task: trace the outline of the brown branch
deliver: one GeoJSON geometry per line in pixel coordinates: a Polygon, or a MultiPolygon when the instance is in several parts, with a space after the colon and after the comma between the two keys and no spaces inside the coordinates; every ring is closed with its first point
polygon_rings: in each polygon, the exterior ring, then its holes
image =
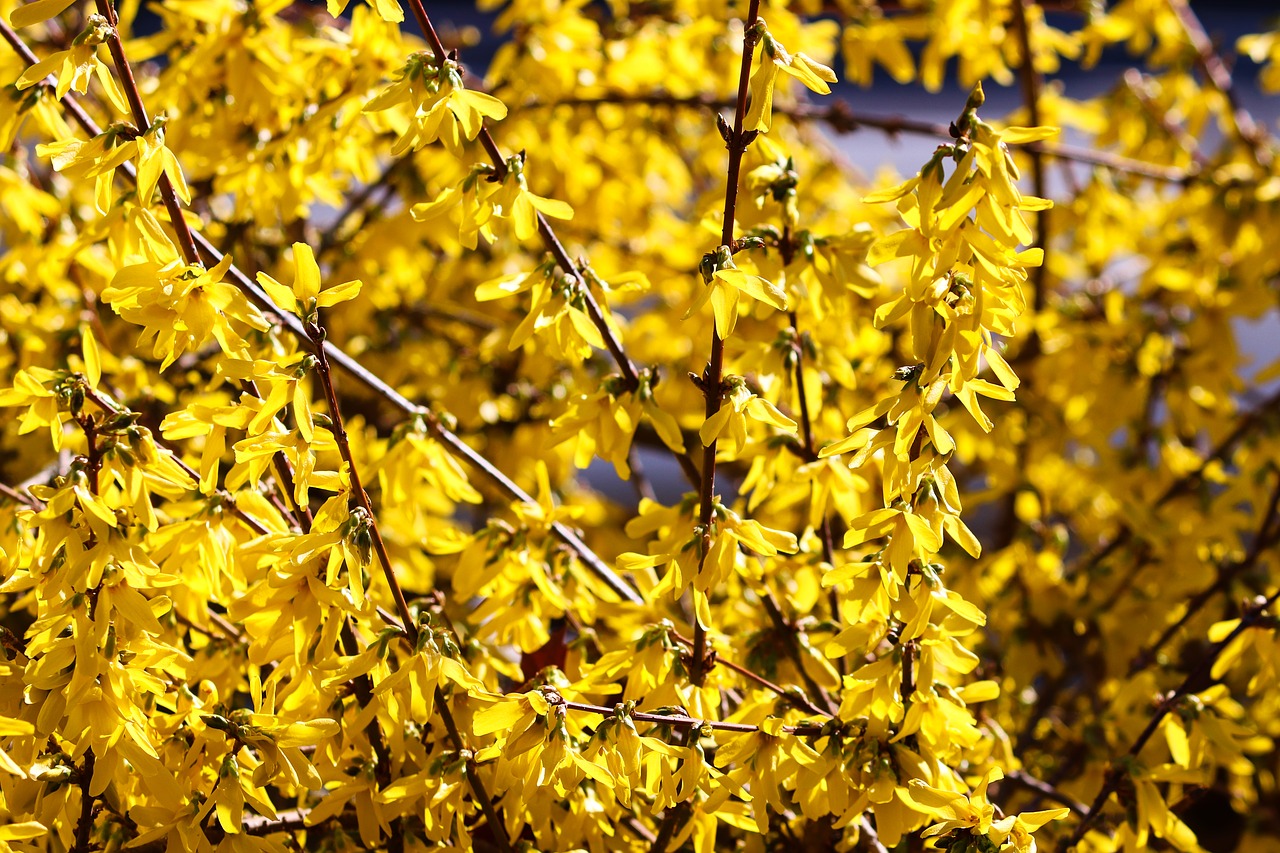
{"type": "Polygon", "coordinates": [[[1005,773],[1005,779],[1020,785],[1035,792],[1045,799],[1058,803],[1066,807],[1078,815],[1083,816],[1087,814],[1087,807],[1059,789],[1020,770],[1013,770],[1005,773]]]}
{"type": "MultiPolygon", "coordinates": [[[[96,0],[96,6],[100,15],[107,19],[110,29],[107,39],[107,43],[138,132],[143,135],[152,127],[117,30],[118,20],[113,0],[96,0]]],[[[188,264],[197,264],[199,259],[190,228],[185,219],[177,196],[167,172],[162,171],[157,185],[169,216],[184,258],[188,264]]],[[[146,204],[150,199],[139,199],[140,203],[146,204]]]]}
{"type": "MultiPolygon", "coordinates": [[[[1043,83],[1041,76],[1034,67],[1034,56],[1029,25],[1026,12],[1029,0],[1014,0],[1012,7],[1022,55],[1019,70],[1024,103],[1028,116],[1029,126],[1036,127],[1041,125],[1040,97],[1043,83]]],[[[1043,311],[1047,295],[1047,270],[1049,259],[1049,210],[1038,212],[1036,243],[1044,253],[1042,262],[1031,271],[1033,288],[1033,311],[1038,314],[1043,311]]],[[[1029,148],[1032,171],[1032,184],[1034,195],[1043,198],[1047,196],[1045,165],[1045,152],[1038,148],[1029,148]]],[[[1024,347],[1034,351],[1038,350],[1039,341],[1034,329],[1024,347]]]]}
{"type": "MultiPolygon", "coordinates": [[[[1229,634],[1216,644],[1203,661],[1187,675],[1181,684],[1158,702],[1154,713],[1143,730],[1124,754],[1127,758],[1136,759],[1145,745],[1157,731],[1162,720],[1177,706],[1181,699],[1193,692],[1191,688],[1209,671],[1220,656],[1243,632],[1257,625],[1266,614],[1267,610],[1280,596],[1280,589],[1270,595],[1247,604],[1238,624],[1229,634]]],[[[1120,763],[1113,761],[1107,771],[1104,783],[1069,840],[1063,842],[1059,850],[1064,853],[1082,840],[1086,832],[1099,818],[1108,798],[1119,788],[1125,774],[1120,763]]]]}
{"type": "MultiPolygon", "coordinates": [[[[798,312],[793,309],[788,312],[791,335],[792,354],[794,359],[793,374],[796,390],[805,459],[810,462],[818,460],[817,448],[813,433],[812,418],[804,381],[804,340],[799,329],[798,312]]],[[[819,535],[822,551],[822,559],[828,565],[834,567],[834,542],[829,514],[824,511],[819,528],[819,535]]],[[[789,222],[784,225],[779,246],[784,268],[789,267],[793,260],[796,247],[789,222]]],[[[828,604],[831,619],[836,625],[840,623],[840,592],[833,585],[828,594],[828,604]]],[[[818,492],[818,485],[815,480],[810,487],[811,506],[818,492]]],[[[843,675],[845,665],[844,658],[840,657],[839,664],[843,675]]]]}
{"type": "MultiPolygon", "coordinates": [[[[729,153],[721,239],[721,246],[730,246],[734,240],[734,229],[742,159],[755,134],[744,131],[751,67],[760,27],[759,14],[760,0],[751,0],[747,14],[743,19],[744,35],[734,119],[732,129],[725,137],[729,153]]],[[[699,495],[699,525],[702,543],[699,568],[700,573],[712,545],[712,518],[717,495],[715,487],[717,440],[713,438],[704,448],[699,495]]],[[[724,396],[723,379],[724,344],[717,328],[713,327],[709,359],[700,380],[705,399],[705,418],[710,419],[718,412],[724,396]]],[[[705,674],[706,630],[695,618],[693,659],[690,677],[694,685],[701,685],[705,674]]]]}
{"type": "MultiPolygon", "coordinates": [[[[318,361],[317,370],[326,399],[332,423],[331,429],[342,459],[346,463],[351,486],[352,500],[365,511],[368,518],[374,546],[384,577],[393,595],[402,629],[412,644],[416,646],[418,638],[417,626],[409,609],[406,597],[396,576],[370,500],[365,490],[353,456],[341,413],[334,385],[332,371],[325,349],[325,332],[320,326],[309,324],[307,328],[309,338],[318,361]]],[[[358,570],[355,566],[348,570],[358,570]]]]}
{"type": "MultiPolygon", "coordinates": [[[[760,733],[761,728],[756,725],[715,720],[705,720],[691,717],[684,713],[663,714],[651,712],[632,712],[631,717],[637,721],[651,723],[682,731],[697,730],[705,727],[714,730],[742,734],[760,733]]],[[[598,705],[561,700],[566,709],[575,711],[613,717],[618,709],[598,705]]],[[[780,728],[782,732],[799,736],[819,736],[823,725],[806,723],[793,725],[785,725],[780,728]]]]}
{"type": "MultiPolygon", "coordinates": [[[[333,372],[326,353],[324,329],[319,324],[307,323],[306,330],[318,362],[317,369],[329,409],[333,434],[341,456],[347,467],[353,500],[366,514],[375,552],[394,599],[404,635],[416,651],[419,638],[418,627],[409,609],[406,597],[396,575],[370,499],[363,486],[345,428],[333,380],[333,372]]],[[[466,777],[500,850],[508,852],[512,850],[504,825],[497,815],[492,800],[479,776],[474,758],[468,756],[464,762],[466,777]]],[[[437,685],[434,692],[436,709],[456,750],[461,754],[471,755],[450,710],[442,689],[437,685]]],[[[348,571],[359,571],[359,567],[349,566],[348,571]]],[[[402,847],[402,837],[396,843],[402,847]]],[[[390,784],[389,773],[385,784],[390,784]]]]}
{"type": "MultiPolygon", "coordinates": [[[[640,376],[636,367],[626,354],[614,331],[606,321],[602,310],[579,267],[570,257],[547,219],[541,212],[536,212],[538,231],[548,252],[550,252],[563,272],[575,280],[578,292],[582,295],[587,315],[602,337],[610,354],[620,370],[628,390],[633,391],[640,386],[640,376]]],[[[409,0],[409,4],[420,28],[426,37],[437,62],[443,64],[450,56],[435,30],[421,0],[409,0]]],[[[494,179],[501,182],[508,172],[507,162],[487,126],[482,123],[478,138],[494,166],[494,179]]]]}
{"type": "Polygon", "coordinates": [[[25,494],[6,484],[0,482],[0,494],[17,504],[21,504],[37,511],[41,511],[44,507],[43,503],[31,495],[25,494]]]}
{"type": "Polygon", "coordinates": [[[1280,539],[1280,526],[1273,526],[1280,511],[1280,475],[1272,492],[1262,521],[1255,534],[1253,543],[1243,559],[1218,566],[1215,582],[1192,598],[1179,619],[1167,627],[1151,646],[1139,652],[1131,664],[1128,677],[1132,677],[1155,662],[1160,651],[1216,594],[1226,591],[1233,580],[1252,568],[1264,553],[1280,539]]]}
{"type": "Polygon", "coordinates": [[[813,678],[804,667],[797,627],[786,618],[773,594],[766,585],[762,585],[760,593],[762,603],[773,625],[775,634],[781,639],[787,654],[810,692],[827,707],[826,713],[834,717],[838,705],[827,692],[813,678]]]}
{"type": "Polygon", "coordinates": [[[1179,146],[1195,163],[1201,169],[1208,165],[1209,159],[1200,148],[1198,142],[1184,127],[1173,120],[1165,110],[1161,109],[1152,96],[1150,79],[1136,68],[1129,68],[1123,75],[1124,82],[1148,114],[1179,146]]]}
{"type": "MultiPolygon", "coordinates": [[[[512,499],[526,503],[536,503],[533,498],[487,460],[441,424],[437,418],[409,400],[358,361],[328,340],[323,345],[328,359],[344,370],[376,396],[408,415],[424,414],[433,435],[454,454],[496,482],[512,499]]],[[[559,521],[550,526],[556,536],[576,552],[587,568],[624,600],[636,604],[645,604],[644,600],[632,585],[623,580],[590,549],[576,533],[559,521]]],[[[276,316],[282,325],[301,340],[309,340],[305,328],[294,315],[281,312],[257,283],[233,263],[227,268],[227,274],[255,305],[276,316]]],[[[81,107],[74,96],[69,93],[62,98],[62,103],[77,124],[90,136],[97,136],[102,131],[81,107]]],[[[0,19],[0,34],[31,65],[38,61],[18,35],[0,19]]],[[[192,237],[201,254],[215,266],[224,255],[201,233],[194,231],[192,237]]],[[[136,171],[130,162],[120,168],[130,180],[136,180],[136,171]]]]}
{"type": "MultiPolygon", "coordinates": [[[[84,434],[87,446],[87,457],[85,472],[90,492],[97,496],[100,492],[100,476],[104,461],[102,447],[99,441],[99,422],[94,416],[80,411],[85,398],[79,395],[77,403],[77,393],[88,387],[83,382],[72,395],[71,411],[72,417],[84,434]]],[[[96,757],[91,745],[86,750],[81,768],[78,772],[78,782],[81,789],[81,810],[75,829],[75,843],[71,853],[88,853],[91,849],[90,838],[93,828],[97,797],[89,791],[96,763],[96,757]]],[[[96,608],[101,587],[101,580],[98,585],[87,589],[89,619],[91,624],[96,615],[96,608]]],[[[90,532],[86,544],[90,550],[95,545],[96,535],[90,532]]],[[[77,628],[77,632],[87,630],[82,626],[77,628]]]]}
{"type": "MultiPolygon", "coordinates": [[[[1177,479],[1162,492],[1151,505],[1151,509],[1157,509],[1198,485],[1211,465],[1224,459],[1237,443],[1268,419],[1274,417],[1280,402],[1280,391],[1279,390],[1240,418],[1234,429],[1213,448],[1197,469],[1177,479]]],[[[1131,540],[1136,531],[1123,521],[1121,528],[1110,540],[1079,558],[1064,571],[1067,576],[1075,576],[1082,572],[1090,572],[1117,550],[1131,540]]]]}
{"type": "Polygon", "coordinates": [[[89,748],[85,754],[82,766],[78,772],[78,783],[82,790],[81,799],[81,810],[76,824],[74,837],[75,841],[71,853],[88,853],[91,849],[90,837],[94,823],[94,805],[97,798],[89,795],[89,789],[95,768],[96,760],[93,749],[89,748]]]}
{"type": "Polygon", "coordinates": [[[1250,147],[1257,163],[1264,168],[1271,165],[1273,157],[1266,131],[1254,120],[1252,116],[1241,104],[1230,72],[1217,52],[1199,19],[1187,0],[1169,0],[1170,7],[1177,17],[1196,55],[1196,63],[1210,84],[1224,96],[1230,108],[1230,118],[1240,140],[1250,147]]]}
{"type": "MultiPolygon", "coordinates": [[[[847,102],[833,97],[828,104],[820,105],[800,103],[789,105],[774,104],[772,113],[801,121],[821,121],[841,135],[865,128],[877,129],[889,134],[907,133],[952,140],[947,125],[897,115],[871,114],[852,111],[847,102]]],[[[1162,182],[1185,184],[1200,177],[1199,170],[1167,167],[1108,152],[1059,143],[1033,142],[1016,147],[1033,152],[1040,152],[1052,158],[1103,167],[1113,171],[1162,182]]],[[[631,95],[620,92],[594,97],[567,98],[551,102],[529,101],[516,109],[553,108],[559,106],[594,107],[603,104],[644,104],[654,106],[681,107],[716,110],[733,104],[725,101],[705,96],[680,97],[664,93],[631,95]]]]}
{"type": "Polygon", "coordinates": [[[412,163],[412,159],[407,157],[395,161],[382,171],[376,179],[366,184],[348,198],[343,208],[338,214],[331,225],[320,234],[316,252],[318,256],[333,248],[349,220],[357,214],[363,214],[365,218],[362,223],[367,221],[371,202],[375,195],[383,195],[381,202],[374,209],[384,203],[387,197],[394,189],[393,178],[412,163]]]}
{"type": "MultiPolygon", "coordinates": [[[[722,246],[730,246],[734,240],[734,228],[741,164],[745,151],[756,134],[744,132],[751,64],[762,24],[759,19],[760,0],[750,0],[748,11],[743,20],[744,34],[735,112],[732,130],[724,134],[729,153],[721,241],[722,246]]],[[[699,574],[712,546],[711,524],[717,495],[715,489],[717,439],[704,446],[702,469],[699,482],[699,519],[697,531],[700,535],[699,574]]],[[[705,418],[709,419],[717,413],[724,398],[723,371],[724,343],[713,323],[710,356],[701,378],[701,385],[705,399],[705,418]]],[[[706,651],[706,629],[695,615],[690,680],[697,688],[702,685],[707,670],[706,651]]],[[[688,821],[688,805],[666,809],[651,853],[666,853],[667,845],[679,826],[688,821]]],[[[691,728],[685,737],[690,743],[695,736],[691,728]]],[[[725,124],[717,112],[717,118],[723,129],[725,124]]]]}
{"type": "MultiPolygon", "coordinates": [[[[741,665],[717,655],[714,660],[716,665],[721,665],[737,673],[748,680],[774,693],[791,704],[798,709],[819,716],[833,716],[831,711],[821,709],[806,697],[788,690],[765,677],[741,665]]],[[[671,636],[680,643],[691,649],[694,644],[692,640],[675,631],[671,631],[671,636]]]]}
{"type": "Polygon", "coordinates": [[[862,834],[866,839],[869,847],[875,853],[889,853],[888,849],[879,838],[878,833],[870,820],[864,814],[859,819],[859,824],[862,834]]]}

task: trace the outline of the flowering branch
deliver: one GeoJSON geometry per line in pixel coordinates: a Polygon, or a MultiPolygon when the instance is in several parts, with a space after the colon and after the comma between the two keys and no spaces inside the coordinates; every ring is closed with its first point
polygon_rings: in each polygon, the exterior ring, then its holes
{"type": "MultiPolygon", "coordinates": [[[[540,212],[536,212],[537,229],[546,247],[564,273],[574,279],[578,291],[582,296],[587,315],[599,332],[621,373],[627,390],[634,391],[640,387],[640,377],[637,368],[627,355],[613,330],[606,321],[600,306],[579,267],[574,263],[545,216],[540,212]]],[[[438,65],[448,59],[448,53],[436,32],[421,0],[408,0],[417,23],[428,40],[438,65]]],[[[508,172],[507,162],[488,128],[482,122],[478,138],[492,162],[494,180],[501,181],[508,172]]]]}
{"type": "MultiPolygon", "coordinates": [[[[1143,730],[1124,754],[1129,758],[1136,758],[1154,734],[1165,717],[1176,708],[1180,700],[1192,693],[1192,686],[1198,683],[1227,648],[1244,632],[1257,626],[1267,615],[1268,610],[1280,596],[1280,589],[1270,595],[1248,603],[1241,618],[1235,628],[1213,647],[1200,664],[1188,674],[1180,685],[1157,702],[1156,709],[1143,730]]],[[[1089,828],[1099,819],[1108,798],[1118,790],[1126,775],[1122,765],[1114,760],[1106,773],[1104,783],[1070,838],[1061,843],[1060,852],[1064,853],[1082,840],[1089,828]]]]}
{"type": "Polygon", "coordinates": [[[1197,15],[1186,0],[1169,0],[1170,7],[1176,15],[1196,55],[1196,62],[1210,84],[1224,96],[1230,108],[1230,117],[1237,135],[1251,150],[1259,166],[1269,167],[1273,159],[1273,155],[1266,132],[1240,103],[1230,71],[1215,50],[1197,15]]]}
{"type": "MultiPolygon", "coordinates": [[[[744,131],[751,67],[758,36],[760,0],[751,0],[747,14],[743,19],[744,29],[742,55],[732,130],[726,134],[726,144],[729,153],[721,239],[721,246],[733,245],[736,208],[743,155],[757,133],[744,131]]],[[[714,437],[704,448],[699,495],[699,514],[698,527],[702,541],[699,572],[710,551],[712,515],[718,498],[715,482],[718,439],[714,437]]],[[[705,418],[709,420],[718,413],[724,398],[723,376],[724,342],[717,327],[713,327],[709,360],[703,372],[700,383],[705,399],[705,418]]],[[[700,686],[706,674],[706,630],[696,618],[690,677],[693,683],[700,686]]]]}
{"type": "MultiPolygon", "coordinates": [[[[487,460],[440,423],[439,419],[410,401],[362,364],[327,339],[323,344],[326,357],[383,400],[408,415],[424,414],[432,434],[453,453],[492,479],[515,500],[526,503],[536,503],[533,498],[487,460]]],[[[561,522],[551,524],[552,531],[579,555],[585,565],[623,599],[635,604],[645,603],[638,592],[609,567],[571,530],[561,522]]],[[[252,279],[232,263],[226,273],[253,302],[278,317],[280,323],[301,340],[308,340],[307,332],[296,317],[279,311],[270,298],[252,279]]],[[[92,137],[102,131],[80,106],[74,96],[68,93],[61,99],[68,112],[80,127],[92,137]]],[[[215,265],[223,260],[223,254],[200,232],[192,231],[193,241],[206,262],[215,265]]],[[[0,33],[31,65],[38,61],[15,32],[0,19],[0,33]]],[[[129,179],[136,180],[136,174],[131,163],[125,162],[121,169],[129,179]]]]}
{"type": "MultiPolygon", "coordinates": [[[[772,112],[800,121],[820,121],[839,134],[852,133],[864,128],[878,129],[890,135],[905,133],[951,140],[948,125],[897,115],[885,115],[854,111],[847,101],[833,95],[829,103],[818,105],[801,102],[789,105],[774,104],[772,112]]],[[[1037,141],[1017,146],[1030,152],[1038,152],[1056,159],[1103,167],[1113,171],[1166,183],[1185,184],[1200,178],[1200,171],[1162,166],[1108,152],[1060,143],[1037,141]]],[[[613,93],[594,97],[565,98],[547,102],[529,100],[518,109],[553,109],[560,106],[593,108],[603,104],[640,105],[717,110],[734,104],[728,101],[701,95],[685,97],[661,93],[613,93]]]]}
{"type": "Polygon", "coordinates": [[[1243,559],[1218,566],[1215,582],[1197,594],[1187,603],[1180,618],[1168,626],[1154,642],[1135,656],[1129,671],[1129,678],[1155,662],[1160,651],[1215,595],[1228,590],[1232,581],[1252,568],[1258,561],[1280,538],[1280,525],[1274,525],[1280,513],[1280,475],[1271,494],[1261,522],[1254,536],[1253,542],[1243,559]]]}
{"type": "MultiPolygon", "coordinates": [[[[113,0],[95,0],[98,11],[108,22],[107,44],[139,134],[144,134],[151,129],[151,124],[117,30],[118,18],[113,0]]],[[[184,257],[188,264],[198,263],[198,256],[191,231],[185,219],[172,182],[166,172],[162,171],[157,185],[184,257]]]]}
{"type": "MultiPolygon", "coordinates": [[[[1240,441],[1275,417],[1276,407],[1280,405],[1280,390],[1241,417],[1233,428],[1209,453],[1197,468],[1173,481],[1150,505],[1152,509],[1158,509],[1177,497],[1196,487],[1203,479],[1210,466],[1224,459],[1240,441]]],[[[1133,538],[1135,530],[1126,523],[1110,540],[1081,557],[1066,569],[1066,575],[1071,576],[1090,572],[1133,538]]]]}

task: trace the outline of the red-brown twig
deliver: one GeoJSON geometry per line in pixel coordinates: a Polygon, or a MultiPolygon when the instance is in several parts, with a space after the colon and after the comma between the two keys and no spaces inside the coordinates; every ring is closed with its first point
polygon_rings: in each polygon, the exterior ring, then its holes
{"type": "MultiPolygon", "coordinates": [[[[1158,701],[1154,712],[1143,730],[1124,754],[1129,758],[1136,758],[1157,730],[1165,717],[1176,708],[1179,701],[1191,693],[1191,689],[1214,664],[1221,655],[1243,632],[1256,626],[1280,595],[1280,590],[1248,604],[1239,622],[1231,632],[1215,645],[1200,665],[1190,672],[1179,686],[1158,701]]],[[[1114,761],[1107,772],[1102,786],[1071,837],[1060,846],[1060,852],[1064,853],[1080,841],[1088,830],[1100,817],[1107,800],[1120,786],[1126,774],[1121,765],[1114,761]]]]}
{"type": "Polygon", "coordinates": [[[1198,17],[1186,0],[1169,0],[1170,6],[1177,16],[1189,41],[1196,53],[1196,62],[1211,85],[1223,95],[1230,108],[1230,117],[1239,138],[1251,149],[1255,159],[1262,167],[1269,167],[1273,159],[1273,152],[1269,146],[1266,132],[1240,103],[1230,72],[1214,48],[1198,17]]]}
{"type": "MultiPolygon", "coordinates": [[[[138,132],[143,135],[152,127],[117,30],[118,17],[112,0],[95,0],[98,13],[107,19],[110,29],[107,39],[108,47],[138,132]]],[[[157,185],[183,255],[188,264],[198,263],[199,259],[190,229],[185,219],[173,185],[167,173],[162,172],[157,185]]],[[[149,203],[149,199],[138,199],[141,204],[149,203]]]]}
{"type": "MultiPolygon", "coordinates": [[[[545,216],[540,212],[536,214],[538,230],[545,246],[563,272],[575,280],[578,292],[582,295],[587,315],[600,334],[608,350],[618,367],[628,390],[633,391],[639,387],[640,381],[639,373],[635,365],[626,354],[612,327],[607,323],[602,310],[579,267],[574,263],[545,216]]],[[[437,63],[443,63],[448,57],[448,53],[436,32],[421,0],[409,0],[410,7],[431,48],[437,63]]],[[[501,181],[507,175],[507,162],[488,128],[482,124],[478,139],[493,163],[495,180],[501,181]]]]}
{"type": "MultiPolygon", "coordinates": [[[[722,247],[733,244],[736,213],[742,158],[755,134],[744,131],[751,66],[759,34],[758,29],[760,0],[751,0],[748,12],[743,21],[744,26],[743,45],[733,126],[727,137],[728,161],[721,241],[722,247]]],[[[714,438],[704,448],[699,495],[699,527],[702,539],[701,560],[705,561],[712,545],[711,526],[715,503],[718,498],[715,485],[717,442],[714,438]]],[[[705,399],[705,418],[710,420],[719,410],[724,397],[723,378],[724,343],[717,328],[713,327],[709,359],[700,380],[705,399]]],[[[705,675],[706,630],[696,618],[695,625],[691,681],[700,686],[705,675]]]]}
{"type": "MultiPolygon", "coordinates": [[[[822,716],[831,716],[830,710],[824,710],[818,707],[806,697],[794,691],[790,691],[767,678],[741,665],[727,659],[717,656],[715,660],[717,665],[722,665],[761,687],[771,691],[797,708],[812,714],[822,716]]],[[[673,630],[671,634],[675,640],[689,648],[693,648],[693,641],[673,630]]]]}
{"type": "MultiPolygon", "coordinates": [[[[834,99],[823,105],[800,103],[789,105],[774,104],[773,113],[801,121],[820,121],[838,133],[849,133],[865,128],[877,129],[889,134],[907,133],[951,140],[949,129],[945,124],[915,119],[906,116],[862,113],[853,111],[845,100],[834,99]]],[[[1040,152],[1052,158],[1103,167],[1113,171],[1161,182],[1184,184],[1196,179],[1200,175],[1199,171],[1162,166],[1108,152],[1060,143],[1034,142],[1017,147],[1032,152],[1040,152]]],[[[705,96],[680,97],[664,93],[627,94],[613,93],[593,97],[567,98],[551,102],[530,101],[518,109],[553,108],[559,106],[595,107],[604,104],[635,104],[717,110],[733,103],[705,96]]]]}

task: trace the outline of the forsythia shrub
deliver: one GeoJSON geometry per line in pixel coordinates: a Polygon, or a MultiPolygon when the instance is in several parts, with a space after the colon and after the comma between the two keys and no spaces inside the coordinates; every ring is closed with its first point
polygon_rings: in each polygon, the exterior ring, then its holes
{"type": "MultiPolygon", "coordinates": [[[[464,63],[474,37],[419,1],[157,0],[140,35],[137,0],[0,0],[0,200],[0,850],[623,850],[1272,851],[1280,844],[1278,363],[1250,364],[1239,336],[1278,307],[1280,174],[1273,137],[1240,106],[1226,63],[1185,1],[861,0],[779,2],[493,0],[504,39],[481,80],[464,63]],[[831,92],[838,76],[867,87],[878,74],[937,90],[951,72],[971,92],[949,127],[863,114],[831,92]],[[934,134],[939,146],[914,176],[865,179],[840,161],[822,127],[934,134]],[[1043,76],[1124,45],[1137,63],[1108,93],[1076,102],[1043,76]],[[1002,118],[983,108],[991,85],[1021,85],[1023,108],[1002,118]],[[1061,127],[1094,145],[1058,142],[1061,127]]],[[[1280,31],[1232,44],[1280,88],[1280,31]]]]}

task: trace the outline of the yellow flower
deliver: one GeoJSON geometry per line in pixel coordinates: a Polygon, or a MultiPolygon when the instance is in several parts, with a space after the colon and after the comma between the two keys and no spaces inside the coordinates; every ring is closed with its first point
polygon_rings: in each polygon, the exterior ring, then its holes
{"type": "Polygon", "coordinates": [[[972,794],[932,787],[917,779],[910,782],[910,797],[921,806],[940,815],[951,815],[948,819],[931,826],[922,833],[925,838],[937,838],[936,846],[942,841],[966,838],[985,838],[994,844],[996,850],[1010,850],[1019,853],[1035,853],[1037,848],[1032,834],[1048,822],[1066,817],[1071,810],[1063,808],[1024,813],[996,820],[994,807],[987,797],[987,790],[990,784],[1003,778],[1004,774],[999,768],[992,768],[984,777],[972,794]]]}
{"type": "Polygon", "coordinates": [[[715,252],[704,255],[699,269],[707,286],[699,295],[686,313],[686,318],[709,301],[712,305],[716,332],[721,339],[726,339],[733,331],[737,320],[740,297],[744,293],[752,298],[769,304],[778,310],[788,310],[789,305],[786,294],[781,288],[761,276],[748,273],[737,268],[733,261],[731,248],[722,245],[715,252]]]}
{"type": "Polygon", "coordinates": [[[111,208],[114,171],[137,154],[137,144],[132,126],[116,123],[107,127],[103,132],[88,140],[69,138],[35,146],[38,156],[49,156],[53,169],[73,179],[90,177],[95,179],[95,206],[99,213],[106,214],[111,208]]]}
{"type": "Polygon", "coordinates": [[[458,240],[465,249],[476,249],[479,237],[483,237],[486,243],[492,243],[495,235],[490,224],[494,215],[494,208],[490,198],[496,191],[496,185],[486,179],[495,172],[488,164],[480,164],[472,167],[467,176],[460,184],[446,188],[432,201],[415,204],[410,211],[413,219],[418,222],[430,222],[457,208],[460,214],[458,240]]]}
{"type": "MultiPolygon", "coordinates": [[[[113,31],[107,19],[95,13],[90,15],[86,27],[74,39],[69,49],[57,52],[27,69],[16,82],[20,90],[36,85],[51,74],[57,76],[56,93],[61,100],[71,89],[82,94],[87,92],[89,80],[96,75],[113,106],[122,113],[129,113],[129,107],[117,83],[108,68],[97,56],[97,48],[107,40],[113,31]]],[[[15,27],[21,26],[19,13],[14,12],[15,27]]]]}
{"type": "Polygon", "coordinates": [[[537,214],[541,214],[555,219],[568,220],[573,217],[573,208],[564,202],[540,196],[529,191],[524,171],[524,157],[520,153],[507,160],[507,171],[500,188],[491,197],[494,207],[494,214],[511,222],[516,237],[520,240],[527,240],[538,232],[537,214]]]}
{"type": "Polygon", "coordinates": [[[772,103],[777,74],[781,70],[801,81],[809,89],[820,94],[830,94],[829,83],[838,82],[832,69],[801,53],[791,54],[766,29],[762,35],[760,46],[760,63],[750,80],[751,103],[744,120],[745,130],[769,131],[771,124],[772,103]]]}
{"type": "Polygon", "coordinates": [[[263,272],[257,274],[258,283],[265,289],[277,306],[291,310],[309,325],[318,322],[318,308],[330,306],[356,298],[362,286],[362,281],[352,280],[321,291],[320,272],[310,245],[294,242],[292,263],[294,271],[292,287],[286,287],[269,275],[263,272]]]}
{"type": "MultiPolygon", "coordinates": [[[[369,6],[373,8],[384,22],[398,23],[404,21],[404,13],[397,0],[367,0],[369,6]]],[[[349,0],[327,0],[327,11],[332,18],[340,18],[348,5],[349,0]]]]}
{"type": "Polygon", "coordinates": [[[731,376],[724,379],[729,388],[717,412],[704,422],[699,432],[703,445],[709,446],[725,435],[732,443],[734,456],[741,454],[747,438],[747,419],[767,424],[794,434],[797,428],[795,421],[781,413],[773,403],[752,393],[742,378],[731,376]]]}
{"type": "Polygon", "coordinates": [[[392,148],[392,156],[399,156],[410,150],[416,151],[438,139],[455,155],[460,155],[463,140],[474,140],[479,133],[485,118],[502,119],[508,112],[500,100],[488,94],[468,90],[464,87],[460,65],[448,59],[438,65],[429,53],[418,53],[410,57],[400,73],[400,77],[363,106],[366,113],[383,111],[406,102],[414,109],[412,115],[392,148]]]}
{"type": "Polygon", "coordinates": [[[229,254],[211,270],[197,264],[188,265],[176,259],[165,263],[151,261],[125,266],[118,271],[100,297],[122,318],[143,328],[140,340],[154,339],[152,355],[162,359],[161,370],[165,369],[186,351],[199,349],[212,336],[225,354],[242,354],[246,343],[229,321],[235,320],[259,331],[265,331],[270,325],[238,288],[222,280],[233,260],[229,254]]]}
{"type": "Polygon", "coordinates": [[[17,371],[11,388],[0,391],[0,407],[28,406],[20,421],[19,434],[26,434],[42,426],[49,427],[51,442],[56,450],[62,447],[63,431],[60,404],[65,398],[59,391],[65,375],[38,366],[17,371]]]}
{"type": "Polygon", "coordinates": [[[878,7],[871,7],[874,11],[860,21],[850,23],[844,30],[843,40],[846,71],[850,82],[865,88],[873,84],[873,63],[878,63],[899,85],[911,82],[915,75],[915,65],[905,39],[923,36],[922,27],[912,27],[911,21],[898,18],[889,20],[880,15],[878,7]]]}
{"type": "Polygon", "coordinates": [[[164,142],[164,126],[167,120],[158,116],[146,133],[136,138],[137,164],[137,187],[139,200],[144,204],[149,202],[162,174],[167,174],[177,197],[187,204],[191,203],[191,193],[176,157],[164,142]]]}

